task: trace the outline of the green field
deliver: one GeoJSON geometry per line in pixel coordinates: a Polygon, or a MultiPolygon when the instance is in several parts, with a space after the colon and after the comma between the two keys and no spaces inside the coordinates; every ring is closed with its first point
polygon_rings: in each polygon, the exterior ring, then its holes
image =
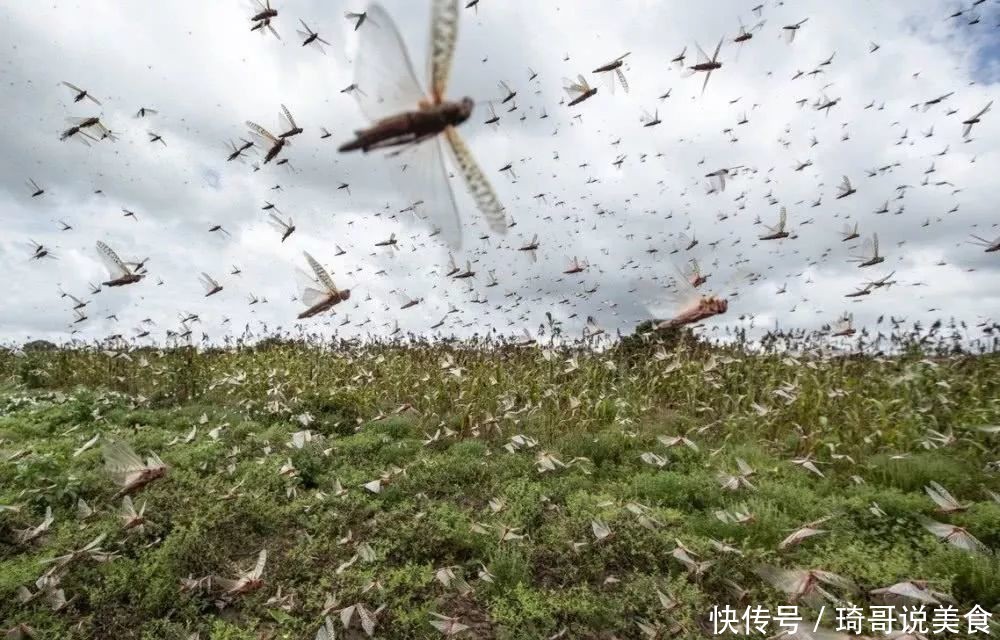
{"type": "Polygon", "coordinates": [[[265,347],[213,351],[77,349],[0,354],[0,504],[11,508],[0,511],[0,621],[4,629],[26,622],[40,638],[249,639],[313,639],[328,613],[338,638],[365,637],[357,614],[344,631],[339,611],[357,603],[373,613],[377,638],[440,638],[435,613],[467,626],[457,638],[583,638],[704,637],[711,605],[788,605],[790,597],[763,581],[757,571],[763,565],[832,571],[855,582],[856,593],[831,587],[831,594],[861,606],[874,602],[870,590],[906,580],[925,579],[965,611],[977,604],[1000,615],[1000,561],[991,553],[970,553],[939,540],[922,525],[922,517],[963,527],[989,549],[1000,550],[999,468],[1000,436],[984,427],[1000,423],[1000,358],[914,354],[890,358],[748,354],[704,347],[633,346],[605,351],[430,344],[321,346],[274,342],[265,347]],[[118,488],[105,470],[100,442],[75,456],[73,452],[97,435],[126,442],[141,456],[157,453],[170,469],[131,497],[146,509],[143,529],[124,530],[118,488]],[[251,567],[262,549],[268,552],[261,588],[226,599],[207,587],[181,591],[182,580],[213,575],[234,579],[251,567]],[[81,548],[102,533],[101,550],[118,556],[103,563],[83,552],[55,573],[58,583],[25,604],[18,600],[60,556],[81,548]],[[936,481],[969,508],[942,514],[924,490],[936,481]],[[778,546],[794,529],[827,516],[819,534],[781,551],[778,546]],[[55,520],[34,541],[18,544],[19,532],[41,523],[49,506],[55,520]],[[701,566],[695,572],[675,557],[679,542],[701,566]],[[68,604],[53,612],[51,592],[62,588],[68,604]],[[85,521],[77,517],[81,497],[94,511],[85,521]],[[755,471],[740,481],[739,459],[755,471]]]}

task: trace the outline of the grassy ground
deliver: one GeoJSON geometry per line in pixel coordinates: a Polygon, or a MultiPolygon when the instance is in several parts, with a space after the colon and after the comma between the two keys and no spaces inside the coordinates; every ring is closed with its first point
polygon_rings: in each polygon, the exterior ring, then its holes
{"type": "Polygon", "coordinates": [[[140,352],[58,351],[0,358],[0,503],[20,508],[0,512],[0,625],[30,624],[41,638],[247,638],[314,638],[328,608],[340,637],[364,637],[356,622],[344,632],[337,612],[356,603],[377,610],[375,638],[439,638],[431,613],[452,616],[471,628],[458,637],[546,638],[565,629],[565,638],[637,638],[659,626],[681,637],[702,637],[711,605],[787,604],[789,600],[754,574],[762,564],[833,571],[856,581],[861,591],[844,599],[868,604],[868,590],[908,579],[927,579],[956,598],[963,612],[976,603],[1000,615],[1000,561],[993,555],[974,555],[940,542],[919,524],[921,515],[963,526],[989,548],[1000,549],[1000,507],[985,490],[1000,491],[1000,475],[987,466],[1000,458],[999,437],[975,428],[1000,422],[999,358],[807,358],[651,348],[641,352],[576,353],[538,349],[484,351],[425,345],[351,347],[334,352],[289,344],[261,350],[140,352]],[[144,530],[123,531],[117,488],[103,468],[100,444],[74,456],[73,452],[97,434],[126,441],[142,456],[155,451],[170,469],[134,497],[147,505],[144,530]],[[69,605],[55,613],[45,598],[18,603],[19,586],[34,592],[46,560],[79,548],[102,533],[102,549],[121,555],[110,562],[74,561],[60,578],[69,605]],[[268,551],[263,587],[220,608],[211,594],[180,589],[182,579],[213,575],[234,578],[253,565],[261,548],[268,551]],[[961,513],[941,515],[923,490],[935,480],[972,507],[961,513]],[[827,515],[823,533],[781,552],[777,546],[792,530],[827,515]],[[737,474],[737,457],[755,470],[750,486],[731,491],[720,486],[720,474],[737,474]],[[697,577],[672,555],[679,542],[711,566],[697,577]],[[31,544],[16,544],[16,531],[41,523],[49,506],[55,522],[31,544]],[[747,524],[723,523],[717,511],[753,513],[747,524]],[[697,445],[668,447],[659,437],[683,434],[697,445]],[[791,461],[808,456],[817,461],[822,477],[791,461]],[[80,497],[95,510],[85,522],[76,517],[80,497]],[[291,434],[307,429],[314,438],[296,448],[291,434]],[[594,523],[608,526],[612,535],[597,541],[594,523]],[[667,612],[658,591],[680,603],[667,612]],[[711,541],[725,542],[741,553],[719,551],[711,541]],[[362,486],[381,478],[379,494],[362,486]]]}

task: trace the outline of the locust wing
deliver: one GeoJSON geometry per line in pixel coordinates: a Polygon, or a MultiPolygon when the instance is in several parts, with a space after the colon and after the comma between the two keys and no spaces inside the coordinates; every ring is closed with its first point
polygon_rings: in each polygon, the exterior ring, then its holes
{"type": "Polygon", "coordinates": [[[281,113],[278,115],[287,130],[291,130],[297,128],[297,126],[292,115],[289,110],[286,106],[282,104],[281,107],[281,113]]]}
{"type": "Polygon", "coordinates": [[[314,640],[336,640],[337,636],[336,628],[332,619],[328,616],[325,616],[324,625],[317,631],[314,640]]]}
{"type": "MultiPolygon", "coordinates": [[[[706,64],[711,61],[708,56],[696,41],[695,45],[697,50],[697,61],[696,65],[701,65],[706,64]]],[[[692,67],[690,66],[682,70],[681,76],[686,78],[691,76],[698,72],[692,67]]]]}
{"type": "Polygon", "coordinates": [[[836,332],[843,332],[852,329],[853,321],[853,316],[850,314],[848,314],[837,320],[835,327],[836,332]]]}
{"type": "Polygon", "coordinates": [[[304,256],[315,274],[317,281],[321,284],[326,287],[329,293],[336,294],[338,290],[328,272],[307,252],[303,251],[304,256]]]}
{"type": "Polygon", "coordinates": [[[459,5],[458,0],[434,0],[433,4],[430,43],[429,72],[431,94],[437,103],[441,102],[445,96],[457,39],[459,18],[459,5]]]}
{"type": "Polygon", "coordinates": [[[269,213],[270,221],[269,221],[272,226],[273,227],[280,232],[284,233],[290,228],[292,220],[290,220],[286,223],[281,217],[273,213],[269,213]]]}
{"type": "Polygon", "coordinates": [[[776,567],[765,565],[756,570],[757,575],[770,584],[774,588],[786,593],[795,594],[802,593],[807,585],[809,576],[808,572],[797,570],[787,570],[776,567]]]}
{"type": "Polygon", "coordinates": [[[684,60],[687,49],[687,46],[684,46],[681,53],[671,61],[678,69],[683,69],[684,65],[684,60]]]}
{"type": "Polygon", "coordinates": [[[720,192],[725,190],[726,184],[726,177],[729,172],[717,171],[708,176],[713,189],[720,192]]]}
{"type": "Polygon", "coordinates": [[[973,116],[972,121],[980,118],[988,112],[992,106],[993,102],[992,100],[979,112],[973,116]]]}
{"type": "Polygon", "coordinates": [[[616,75],[618,79],[622,86],[623,90],[627,93],[629,92],[629,86],[623,71],[620,68],[615,70],[616,75]]]}
{"type": "Polygon", "coordinates": [[[383,7],[373,3],[367,10],[369,27],[360,32],[358,48],[355,56],[354,69],[355,83],[360,90],[352,92],[365,116],[374,122],[402,112],[415,110],[425,97],[403,40],[395,23],[383,7]]]}
{"type": "Polygon", "coordinates": [[[262,577],[267,558],[267,553],[266,549],[262,549],[259,553],[255,566],[250,575],[250,577],[256,580],[262,577]]]}
{"type": "Polygon", "coordinates": [[[725,38],[724,37],[720,39],[715,50],[713,57],[711,61],[717,61],[721,50],[721,48],[724,42],[725,38]]]}
{"type": "Polygon", "coordinates": [[[105,464],[105,469],[115,483],[123,486],[127,484],[135,474],[146,469],[146,465],[127,443],[120,441],[105,440],[102,443],[102,453],[105,464]]]}
{"type": "Polygon", "coordinates": [[[122,277],[130,275],[132,273],[113,250],[101,241],[97,241],[96,244],[99,256],[110,272],[112,277],[116,279],[122,277]]]}
{"type": "Polygon", "coordinates": [[[321,290],[323,286],[307,273],[300,269],[296,268],[296,278],[298,285],[300,301],[307,307],[312,307],[324,301],[329,295],[329,294],[321,290]]]}
{"type": "Polygon", "coordinates": [[[679,269],[679,271],[683,277],[685,282],[689,282],[693,288],[694,286],[694,282],[701,279],[703,275],[700,265],[696,259],[691,258],[684,267],[679,269]]]}
{"type": "Polygon", "coordinates": [[[503,207],[489,181],[482,172],[471,152],[458,132],[454,127],[448,127],[445,131],[454,159],[479,210],[486,219],[488,225],[493,232],[500,234],[506,234],[507,222],[503,207]]]}
{"type": "Polygon", "coordinates": [[[647,311],[649,317],[662,320],[675,317],[680,311],[696,303],[700,298],[700,294],[691,284],[680,268],[673,264],[672,265],[677,274],[675,277],[661,278],[657,281],[644,279],[637,284],[640,301],[647,311]]]}
{"type": "Polygon", "coordinates": [[[613,71],[609,71],[602,74],[604,82],[605,87],[611,95],[615,94],[616,87],[615,86],[616,82],[615,75],[613,71]]]}
{"type": "Polygon", "coordinates": [[[213,575],[211,578],[211,584],[222,592],[227,593],[233,591],[240,585],[240,581],[213,575]]]}
{"type": "Polygon", "coordinates": [[[564,89],[570,97],[575,98],[585,93],[590,90],[589,84],[581,73],[576,81],[571,80],[567,78],[563,78],[564,85],[564,89]]]}
{"type": "Polygon", "coordinates": [[[215,280],[205,272],[202,272],[200,280],[206,294],[213,292],[219,286],[217,281],[215,280]]]}
{"type": "Polygon", "coordinates": [[[878,241],[877,234],[873,234],[872,238],[866,238],[863,243],[862,248],[862,253],[860,257],[865,260],[869,260],[878,256],[878,241]]]}
{"type": "Polygon", "coordinates": [[[422,210],[426,212],[427,222],[433,227],[440,230],[440,234],[452,250],[459,250],[462,245],[462,225],[443,154],[443,141],[438,137],[405,149],[400,157],[406,158],[407,165],[413,169],[412,180],[401,180],[398,187],[414,201],[423,200],[422,210]]]}
{"type": "Polygon", "coordinates": [[[679,251],[689,251],[698,245],[698,240],[694,237],[690,237],[686,234],[682,232],[677,234],[678,243],[674,247],[679,251]]]}
{"type": "Polygon", "coordinates": [[[265,149],[279,143],[279,140],[267,130],[261,126],[251,121],[246,121],[246,125],[249,129],[252,136],[257,144],[261,147],[265,149]]]}
{"type": "Polygon", "coordinates": [[[768,230],[769,234],[783,233],[785,230],[787,219],[787,213],[786,209],[783,205],[780,210],[779,219],[777,224],[773,226],[769,225],[764,225],[768,230]]]}
{"type": "Polygon", "coordinates": [[[848,177],[846,175],[842,177],[842,181],[838,188],[839,192],[840,190],[841,195],[845,194],[850,191],[851,191],[852,187],[851,183],[848,177]]]}

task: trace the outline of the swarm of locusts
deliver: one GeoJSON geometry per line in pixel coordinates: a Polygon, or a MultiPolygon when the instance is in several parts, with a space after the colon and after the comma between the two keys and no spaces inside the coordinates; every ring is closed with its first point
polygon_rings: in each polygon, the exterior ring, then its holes
{"type": "MultiPolygon", "coordinates": [[[[336,252],[296,250],[298,288],[293,330],[255,323],[215,341],[192,328],[211,308],[179,309],[180,327],[162,339],[153,319],[95,342],[74,339],[98,304],[57,287],[75,316],[67,342],[0,345],[0,631],[6,639],[75,638],[226,640],[405,638],[696,638],[713,636],[712,609],[797,607],[800,627],[755,627],[767,638],[926,640],[931,631],[866,625],[852,636],[834,629],[836,607],[920,607],[925,620],[952,606],[957,626],[972,609],[1000,616],[1000,326],[994,320],[915,322],[884,314],[862,326],[849,311],[813,331],[760,330],[744,291],[784,269],[809,234],[835,246],[809,258],[810,272],[847,259],[868,280],[836,294],[860,305],[890,286],[927,286],[905,275],[903,240],[887,235],[874,216],[902,215],[902,202],[872,210],[858,201],[887,191],[898,202],[918,186],[888,176],[904,163],[822,176],[823,155],[788,157],[785,169],[719,157],[656,187],[701,191],[721,202],[711,238],[696,239],[693,223],[664,235],[666,213],[639,239],[619,222],[642,208],[629,197],[629,211],[601,204],[590,186],[573,189],[593,215],[560,197],[563,187],[505,195],[536,171],[531,158],[490,157],[474,126],[507,132],[529,116],[555,124],[553,146],[595,122],[615,91],[651,94],[642,50],[567,66],[561,89],[534,71],[499,81],[492,101],[476,101],[452,76],[463,10],[479,11],[479,0],[431,0],[426,56],[410,49],[392,15],[377,3],[344,12],[353,36],[351,97],[366,122],[351,131],[311,126],[309,104],[281,104],[277,122],[245,120],[216,163],[298,175],[289,156],[318,156],[314,145],[337,134],[336,158],[419,174],[403,214],[420,229],[364,239],[346,232],[329,242],[308,219],[263,201],[275,247],[311,240],[336,252]],[[396,305],[372,297],[372,285],[388,271],[370,269],[361,251],[373,257],[415,254],[430,270],[392,284],[396,305]],[[618,292],[639,310],[596,298],[598,273],[636,273],[618,292]],[[400,329],[399,312],[415,315],[438,304],[443,317],[419,336],[400,329]],[[815,181],[810,200],[781,200],[782,171],[815,181]],[[646,243],[644,261],[589,242],[606,237],[646,243]],[[763,231],[745,237],[723,223],[749,207],[763,231]],[[527,215],[537,203],[542,235],[518,225],[503,201],[527,215]],[[602,325],[602,309],[623,325],[643,320],[630,336],[602,325]],[[547,280],[579,286],[578,295],[549,295],[547,280]],[[450,249],[447,267],[426,257],[438,243],[450,249]],[[353,266],[336,271],[323,260],[341,256],[353,266]],[[475,207],[460,209],[452,179],[475,207]],[[597,230],[606,218],[617,225],[613,235],[597,230]],[[484,312],[461,316],[466,301],[484,312]]],[[[667,60],[696,91],[691,100],[726,92],[727,76],[765,37],[782,36],[798,62],[823,35],[821,20],[782,12],[735,33],[667,60]]],[[[914,147],[902,116],[840,92],[834,80],[810,92],[800,88],[833,68],[836,52],[794,74],[795,104],[816,126],[786,126],[776,142],[791,154],[794,130],[818,147],[819,119],[884,118],[897,146],[914,147]]],[[[131,230],[129,240],[91,238],[84,244],[108,274],[89,289],[146,300],[175,255],[135,256],[131,230]]],[[[948,125],[938,159],[990,126],[992,101],[944,111],[951,92],[903,108],[948,125]]],[[[59,137],[72,152],[103,152],[124,134],[107,127],[120,108],[71,116],[59,137]]],[[[189,289],[224,310],[243,270],[229,261],[190,272],[189,289]]],[[[283,3],[254,0],[238,28],[280,41],[291,19],[283,3]]],[[[606,160],[589,153],[577,167],[620,177],[647,160],[614,131],[606,160]]],[[[722,132],[729,146],[784,94],[724,97],[743,114],[722,132]]],[[[662,105],[643,110],[642,131],[677,133],[668,101],[674,88],[655,88],[662,105]]],[[[157,126],[141,142],[163,159],[186,157],[184,136],[157,126]]],[[[329,28],[309,17],[292,49],[327,55],[329,28]]],[[[24,261],[41,271],[67,254],[47,237],[31,240],[24,261]]],[[[953,199],[966,188],[941,177],[933,159],[918,184],[953,199]]],[[[974,223],[969,236],[976,254],[1000,251],[993,228],[974,223]]],[[[64,81],[59,90],[73,105],[105,107],[92,91],[64,81]]],[[[26,178],[23,200],[49,205],[57,185],[26,178]]],[[[203,228],[221,243],[242,235],[234,220],[205,220],[203,228]]],[[[979,24],[979,0],[949,17],[979,24]]],[[[335,197],[351,199],[351,174],[335,177],[335,197]]],[[[953,152],[940,165],[974,165],[978,156],[953,152]]],[[[222,173],[210,168],[205,184],[219,191],[222,173]]],[[[120,207],[136,230],[146,215],[120,207]]],[[[268,299],[243,290],[255,313],[268,299]]],[[[134,118],[153,119],[158,111],[141,106],[134,118]]],[[[972,105],[973,84],[954,99],[972,105]]],[[[865,56],[882,47],[861,41],[865,56]]],[[[714,140],[691,131],[697,146],[714,140]]],[[[838,142],[852,140],[845,121],[838,142]]],[[[75,228],[59,218],[59,235],[75,228]]]]}
{"type": "Polygon", "coordinates": [[[375,637],[653,637],[706,635],[711,605],[798,605],[807,616],[847,598],[858,606],[896,603],[988,608],[1000,601],[1000,404],[1000,367],[995,344],[979,343],[980,355],[963,352],[965,328],[960,325],[906,326],[894,323],[882,336],[830,327],[822,334],[773,333],[761,344],[700,342],[685,328],[645,329],[607,349],[561,338],[557,323],[516,339],[485,338],[450,344],[407,337],[389,341],[337,341],[285,334],[248,338],[221,348],[156,348],[110,342],[4,350],[0,356],[0,617],[9,637],[348,638],[375,637]]]}

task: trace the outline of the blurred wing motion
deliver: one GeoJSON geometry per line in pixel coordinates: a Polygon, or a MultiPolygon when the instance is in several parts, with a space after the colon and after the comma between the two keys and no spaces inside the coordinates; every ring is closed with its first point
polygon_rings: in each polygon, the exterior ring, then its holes
{"type": "Polygon", "coordinates": [[[639,287],[640,298],[650,317],[656,319],[661,320],[673,318],[682,310],[698,302],[701,296],[698,291],[689,281],[683,270],[674,265],[673,266],[678,275],[670,278],[661,278],[659,283],[648,282],[639,287]]]}
{"type": "Polygon", "coordinates": [[[218,282],[205,272],[202,272],[199,279],[205,291],[206,296],[216,293],[222,289],[218,282]]]}
{"type": "Polygon", "coordinates": [[[787,570],[782,569],[770,566],[762,566],[755,571],[760,577],[774,588],[784,592],[793,594],[801,592],[805,583],[807,576],[804,572],[787,570]]]}
{"type": "Polygon", "coordinates": [[[295,272],[299,290],[299,297],[301,302],[308,307],[312,307],[322,302],[328,298],[330,295],[322,290],[326,286],[302,270],[297,267],[295,272]]]}
{"type": "Polygon", "coordinates": [[[878,238],[877,234],[873,234],[870,238],[865,239],[862,246],[862,253],[861,257],[868,261],[879,256],[878,251],[878,238]]]}
{"type": "Polygon", "coordinates": [[[591,94],[592,89],[587,81],[582,74],[579,74],[576,82],[567,78],[563,79],[564,85],[564,89],[571,99],[570,106],[585,99],[591,94]]]}
{"type": "Polygon", "coordinates": [[[360,32],[358,47],[354,63],[356,84],[360,90],[352,92],[365,116],[374,122],[407,111],[413,111],[426,97],[422,90],[404,43],[396,25],[387,12],[377,3],[368,8],[370,27],[360,32]]]}
{"type": "Polygon", "coordinates": [[[293,225],[293,221],[291,218],[286,222],[281,217],[274,213],[269,213],[271,227],[284,234],[286,233],[290,234],[294,230],[293,225]]]}
{"type": "MultiPolygon", "coordinates": [[[[697,50],[697,62],[695,66],[699,66],[704,65],[710,62],[710,58],[696,41],[695,45],[697,50]]],[[[689,67],[681,74],[686,77],[694,74],[696,71],[693,67],[689,67]]]]}
{"type": "Polygon", "coordinates": [[[696,289],[707,280],[707,276],[704,275],[697,260],[692,257],[683,268],[679,268],[679,271],[683,277],[683,281],[691,285],[692,288],[696,289]]]}
{"type": "Polygon", "coordinates": [[[423,200],[421,207],[431,225],[441,230],[441,236],[454,251],[462,247],[462,231],[461,222],[454,193],[450,185],[448,172],[444,162],[443,141],[437,138],[418,145],[406,151],[401,157],[405,157],[408,165],[414,169],[413,181],[407,181],[401,185],[401,190],[408,193],[414,200],[423,200]]]}
{"type": "Polygon", "coordinates": [[[576,82],[567,78],[563,78],[564,85],[564,89],[569,96],[574,98],[590,90],[589,84],[583,75],[579,74],[576,82]]]}

